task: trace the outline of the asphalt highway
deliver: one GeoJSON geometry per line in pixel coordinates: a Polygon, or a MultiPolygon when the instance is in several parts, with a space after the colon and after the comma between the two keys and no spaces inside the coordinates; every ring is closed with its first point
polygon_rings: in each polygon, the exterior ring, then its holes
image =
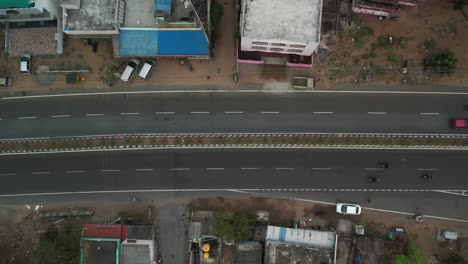
{"type": "Polygon", "coordinates": [[[368,94],[338,94],[294,93],[289,94],[255,93],[240,93],[168,94],[143,94],[54,97],[0,100],[0,138],[67,136],[98,134],[141,133],[264,132],[363,132],[426,133],[467,133],[462,130],[453,130],[448,127],[448,120],[453,117],[468,118],[468,113],[464,107],[468,102],[468,96],[458,95],[388,94],[384,95],[368,94]]]}
{"type": "Polygon", "coordinates": [[[0,187],[0,195],[13,194],[95,191],[136,190],[228,190],[232,189],[250,191],[279,192],[289,191],[298,192],[397,192],[428,192],[434,190],[457,191],[468,190],[468,177],[466,177],[468,153],[463,152],[359,151],[303,150],[299,151],[277,150],[211,150],[171,151],[122,151],[61,154],[4,156],[0,158],[0,176],[2,180],[0,187]],[[380,169],[376,164],[382,161],[387,161],[391,164],[389,169],[380,169]],[[433,180],[424,180],[421,176],[424,172],[433,175],[433,180]],[[367,177],[379,177],[381,182],[370,183],[367,177]]]}

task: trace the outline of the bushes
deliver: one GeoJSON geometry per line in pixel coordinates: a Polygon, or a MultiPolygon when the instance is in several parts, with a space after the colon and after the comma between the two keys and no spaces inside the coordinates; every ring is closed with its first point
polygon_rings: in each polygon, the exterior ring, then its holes
{"type": "Polygon", "coordinates": [[[248,240],[252,238],[253,234],[254,227],[255,221],[253,218],[241,213],[215,212],[213,215],[215,221],[214,228],[217,234],[225,239],[237,241],[248,240]]]}
{"type": "Polygon", "coordinates": [[[446,49],[442,51],[431,56],[428,61],[428,65],[431,69],[434,72],[442,74],[440,75],[446,75],[444,74],[450,75],[455,71],[458,65],[458,61],[455,57],[454,53],[450,50],[446,49]]]}
{"type": "Polygon", "coordinates": [[[79,263],[80,257],[80,240],[81,236],[80,229],[71,226],[67,226],[61,230],[54,228],[50,228],[40,237],[39,244],[33,253],[37,263],[52,264],[74,264],[79,263]]]}
{"type": "Polygon", "coordinates": [[[427,256],[425,252],[423,250],[416,242],[414,238],[410,238],[412,239],[409,239],[406,251],[406,254],[396,256],[396,264],[423,264],[427,263],[427,256]]]}

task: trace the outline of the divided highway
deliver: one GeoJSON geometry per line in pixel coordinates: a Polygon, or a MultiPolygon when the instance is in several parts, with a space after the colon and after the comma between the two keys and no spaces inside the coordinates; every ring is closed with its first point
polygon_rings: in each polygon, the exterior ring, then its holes
{"type": "Polygon", "coordinates": [[[0,176],[2,180],[0,187],[0,195],[11,194],[44,193],[86,191],[143,190],[200,190],[205,189],[226,190],[233,189],[263,191],[321,192],[325,191],[360,192],[382,191],[391,192],[425,192],[433,190],[468,190],[468,177],[466,177],[468,153],[464,152],[362,151],[302,150],[201,150],[179,151],[124,151],[37,155],[4,156],[0,160],[0,176]],[[382,169],[377,167],[377,162],[389,161],[392,168],[382,169]],[[422,173],[431,173],[435,179],[429,181],[421,178],[422,173]],[[377,183],[367,182],[370,176],[380,177],[381,181],[377,183]]]}
{"type": "Polygon", "coordinates": [[[259,132],[382,132],[405,133],[464,133],[464,131],[456,131],[448,127],[448,120],[453,117],[468,117],[464,107],[468,102],[468,96],[460,95],[425,95],[389,94],[385,95],[361,94],[329,94],[307,93],[278,94],[250,93],[226,93],[196,94],[185,93],[181,94],[131,94],[33,98],[0,100],[0,138],[67,136],[98,134],[143,133],[259,132]]]}

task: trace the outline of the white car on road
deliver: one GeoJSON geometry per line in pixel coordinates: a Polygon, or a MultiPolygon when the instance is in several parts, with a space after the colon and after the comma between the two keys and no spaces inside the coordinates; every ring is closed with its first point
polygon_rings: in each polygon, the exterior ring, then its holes
{"type": "Polygon", "coordinates": [[[353,204],[341,203],[337,203],[336,208],[336,212],[345,215],[357,215],[361,214],[362,209],[361,208],[359,205],[353,204]]]}

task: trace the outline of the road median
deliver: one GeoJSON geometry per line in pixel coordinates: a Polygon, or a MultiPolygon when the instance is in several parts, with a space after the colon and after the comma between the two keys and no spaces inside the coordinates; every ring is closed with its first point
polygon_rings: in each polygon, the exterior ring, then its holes
{"type": "Polygon", "coordinates": [[[439,150],[468,150],[468,135],[424,134],[382,134],[368,133],[364,134],[352,133],[305,133],[245,134],[241,133],[231,134],[155,134],[133,135],[113,135],[52,138],[0,139],[0,155],[65,152],[103,151],[120,150],[152,149],[229,148],[303,148],[374,149],[416,149],[439,150]]]}

